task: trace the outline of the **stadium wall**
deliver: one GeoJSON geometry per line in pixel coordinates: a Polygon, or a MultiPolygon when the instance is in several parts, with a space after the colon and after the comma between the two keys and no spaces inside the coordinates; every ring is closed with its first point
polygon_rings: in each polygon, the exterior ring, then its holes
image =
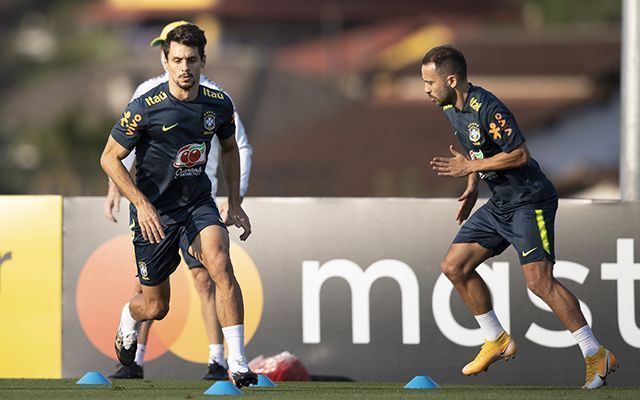
{"type": "MultiPolygon", "coordinates": [[[[387,199],[302,199],[250,198],[243,203],[252,220],[253,234],[246,242],[238,242],[238,229],[231,228],[233,264],[245,297],[248,356],[271,355],[287,350],[297,355],[313,375],[341,376],[367,381],[404,381],[424,373],[442,383],[582,385],[585,367],[572,337],[537,298],[527,291],[515,252],[511,249],[480,266],[478,271],[488,281],[499,317],[520,345],[519,356],[513,361],[492,366],[489,373],[467,379],[459,371],[475,354],[482,340],[476,324],[438,267],[457,229],[453,217],[457,207],[456,200],[387,199]]],[[[598,338],[617,355],[623,368],[610,379],[612,385],[636,385],[640,362],[640,332],[636,303],[640,266],[633,259],[639,245],[640,203],[601,202],[562,200],[556,222],[557,277],[576,294],[598,338]]],[[[64,215],[62,287],[62,377],[77,377],[89,370],[113,371],[115,362],[112,346],[120,309],[134,291],[134,267],[125,206],[116,225],[103,218],[103,198],[64,198],[64,215]]],[[[172,379],[198,378],[202,374],[208,351],[198,300],[186,268],[182,265],[172,277],[172,298],[170,315],[154,327],[148,344],[145,371],[147,378],[172,379]]],[[[10,283],[3,279],[0,301],[4,301],[4,287],[10,283]]]]}

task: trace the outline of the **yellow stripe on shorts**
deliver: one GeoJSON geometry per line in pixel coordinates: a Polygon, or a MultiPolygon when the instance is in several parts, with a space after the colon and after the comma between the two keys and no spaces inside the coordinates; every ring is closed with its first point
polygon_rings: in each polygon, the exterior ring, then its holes
{"type": "Polygon", "coordinates": [[[135,226],[135,221],[132,221],[129,227],[131,233],[131,237],[132,243],[135,237],[135,233],[133,229],[135,226]]]}
{"type": "Polygon", "coordinates": [[[551,256],[550,248],[546,226],[543,215],[543,210],[539,209],[536,209],[536,218],[541,239],[544,250],[551,256]]]}
{"type": "Polygon", "coordinates": [[[134,229],[135,225],[135,221],[132,221],[129,227],[131,234],[132,250],[134,258],[135,261],[136,259],[136,255],[134,242],[135,238],[135,233],[134,229]]]}

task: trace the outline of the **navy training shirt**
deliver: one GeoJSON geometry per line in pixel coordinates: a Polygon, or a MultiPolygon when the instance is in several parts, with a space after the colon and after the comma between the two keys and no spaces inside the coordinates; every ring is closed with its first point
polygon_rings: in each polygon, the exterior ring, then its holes
{"type": "Polygon", "coordinates": [[[221,141],[235,135],[234,107],[231,100],[224,92],[208,88],[200,85],[197,98],[191,101],[181,101],[172,96],[169,90],[168,83],[164,82],[132,101],[126,108],[121,118],[112,129],[111,136],[120,144],[128,150],[136,149],[136,185],[161,214],[190,205],[211,195],[211,183],[204,172],[213,136],[217,135],[221,141]]]}
{"type": "MultiPolygon", "coordinates": [[[[526,141],[513,115],[505,105],[494,95],[480,87],[471,85],[466,101],[460,112],[452,105],[443,106],[443,111],[454,128],[456,136],[471,160],[487,158],[495,155],[500,152],[511,152],[526,141]]],[[[535,160],[532,157],[529,164],[518,168],[496,171],[486,171],[479,174],[482,179],[487,183],[492,193],[490,202],[500,210],[508,211],[520,208],[541,208],[557,201],[557,194],[554,186],[546,177],[535,160]]]]}

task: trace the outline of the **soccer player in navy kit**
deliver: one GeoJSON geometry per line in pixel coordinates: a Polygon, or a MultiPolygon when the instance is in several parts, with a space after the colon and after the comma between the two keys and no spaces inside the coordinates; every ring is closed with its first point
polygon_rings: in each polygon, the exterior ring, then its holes
{"type": "Polygon", "coordinates": [[[555,261],[554,248],[554,223],[558,202],[554,186],[545,176],[537,163],[530,155],[523,136],[513,115],[501,101],[491,93],[468,82],[466,61],[462,52],[451,46],[440,46],[430,50],[423,58],[421,71],[426,93],[432,101],[442,108],[464,150],[464,155],[450,146],[451,157],[436,157],[430,163],[440,176],[467,177],[467,188],[458,199],[461,203],[455,218],[459,225],[469,218],[459,231],[440,267],[477,320],[485,337],[485,342],[476,358],[462,369],[464,375],[474,375],[485,370],[496,360],[513,358],[517,351],[516,343],[500,324],[494,312],[488,287],[476,271],[477,266],[490,257],[500,254],[511,244],[517,251],[528,288],[547,303],[565,326],[575,336],[586,362],[586,381],[583,388],[594,389],[603,385],[607,375],[617,367],[616,357],[597,342],[580,309],[577,298],[556,280],[552,274],[555,261]],[[469,217],[477,199],[479,179],[483,179],[492,191],[492,198],[469,217]]]}
{"type": "MultiPolygon", "coordinates": [[[[212,380],[228,380],[227,362],[224,357],[223,335],[216,312],[215,299],[215,286],[208,272],[200,262],[188,254],[188,250],[185,246],[181,246],[181,252],[184,260],[193,278],[194,286],[200,298],[204,326],[209,342],[208,348],[209,354],[207,372],[201,379],[212,380]]],[[[148,337],[153,320],[149,320],[142,323],[137,340],[137,348],[134,363],[129,366],[121,366],[108,378],[115,379],[144,379],[144,359],[148,337]]],[[[247,135],[239,115],[236,111],[234,115],[236,128],[235,137],[240,157],[240,194],[241,200],[246,194],[248,187],[251,165],[252,148],[248,141],[247,135]]],[[[205,170],[211,184],[213,198],[217,194],[218,182],[217,176],[219,155],[219,144],[217,137],[212,139],[205,170]]],[[[114,211],[119,211],[120,194],[114,183],[109,180],[109,186],[104,205],[105,216],[111,221],[116,222],[114,211]]],[[[130,101],[132,101],[170,78],[165,70],[162,75],[146,80],[137,87],[130,101]]],[[[159,36],[152,40],[150,45],[161,47],[170,31],[189,22],[180,20],[169,23],[162,30],[159,36]]],[[[201,74],[199,82],[201,86],[220,91],[228,96],[216,82],[201,74]]],[[[122,160],[124,167],[131,171],[135,157],[135,147],[128,156],[122,160]]],[[[217,203],[222,218],[227,224],[226,215],[228,202],[224,200],[217,203]]],[[[141,292],[140,284],[136,281],[136,294],[141,292]]],[[[161,61],[163,65],[164,54],[161,49],[161,61]]]]}
{"type": "Polygon", "coordinates": [[[118,359],[124,366],[134,363],[137,335],[141,321],[164,318],[169,310],[170,287],[168,278],[181,261],[178,251],[181,242],[187,245],[190,254],[204,265],[215,283],[217,312],[228,347],[229,372],[237,387],[257,383],[257,376],[249,370],[244,352],[244,314],[241,290],[234,275],[229,255],[229,236],[211,195],[211,184],[204,171],[212,139],[215,134],[220,141],[222,162],[229,199],[228,219],[244,230],[239,239],[244,240],[251,234],[250,220],[240,206],[239,185],[239,156],[235,137],[234,108],[230,99],[222,92],[199,85],[200,72],[205,62],[204,48],[206,41],[203,31],[191,23],[174,28],[168,35],[163,46],[163,61],[170,79],[131,102],[112,130],[101,158],[101,166],[130,202],[131,226],[137,267],[142,293],[133,297],[123,308],[115,342],[118,359]],[[137,155],[137,171],[135,185],[121,161],[135,147],[137,155]]]}

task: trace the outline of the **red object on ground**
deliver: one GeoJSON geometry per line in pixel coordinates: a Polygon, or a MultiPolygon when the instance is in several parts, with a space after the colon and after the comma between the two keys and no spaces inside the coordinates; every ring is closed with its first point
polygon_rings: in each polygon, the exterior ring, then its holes
{"type": "Polygon", "coordinates": [[[273,381],[306,381],[310,380],[310,376],[308,372],[297,356],[292,354],[287,351],[286,351],[271,357],[265,357],[261,355],[255,358],[249,362],[249,366],[252,371],[256,373],[265,375],[273,381]]]}

